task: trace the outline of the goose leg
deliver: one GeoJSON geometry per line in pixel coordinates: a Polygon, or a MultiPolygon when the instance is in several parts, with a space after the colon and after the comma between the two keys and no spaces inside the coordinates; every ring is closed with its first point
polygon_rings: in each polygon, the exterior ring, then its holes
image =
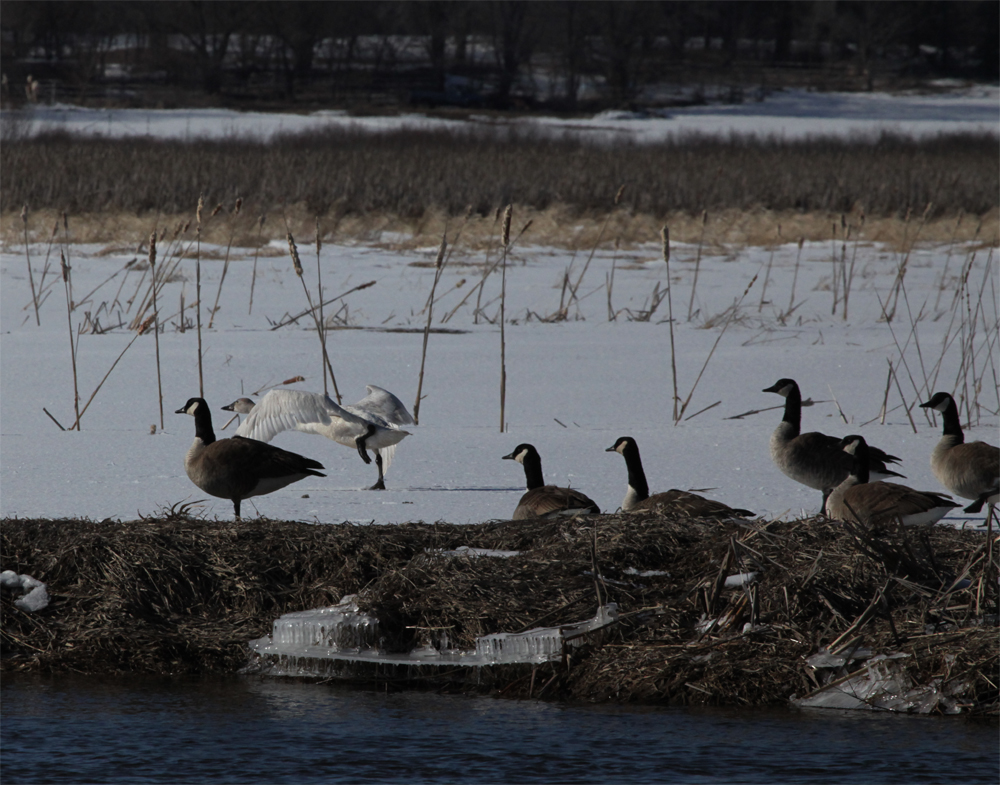
{"type": "Polygon", "coordinates": [[[236,519],[241,519],[240,510],[241,500],[238,498],[233,499],[235,514],[236,519]]]}
{"type": "Polygon", "coordinates": [[[371,490],[385,490],[382,458],[380,452],[376,450],[375,453],[376,456],[375,461],[378,469],[379,475],[377,483],[369,488],[371,490]]]}

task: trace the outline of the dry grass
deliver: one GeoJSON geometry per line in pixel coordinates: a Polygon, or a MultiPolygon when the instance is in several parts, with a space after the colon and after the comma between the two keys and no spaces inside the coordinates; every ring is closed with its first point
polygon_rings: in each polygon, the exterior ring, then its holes
{"type": "MultiPolygon", "coordinates": [[[[565,206],[571,220],[606,214],[620,185],[627,186],[614,220],[624,223],[605,234],[628,242],[627,223],[635,216],[649,216],[654,225],[636,236],[652,236],[668,215],[679,242],[689,235],[675,213],[697,220],[706,209],[714,222],[760,210],[821,215],[864,209],[871,220],[921,213],[932,202],[931,221],[960,212],[980,216],[998,208],[1000,160],[995,135],[957,135],[917,141],[888,135],[869,141],[826,139],[791,141],[687,137],[648,146],[623,142],[604,145],[514,131],[409,131],[374,135],[344,128],[257,142],[239,138],[220,141],[181,141],[85,139],[56,134],[7,141],[0,156],[0,211],[5,217],[27,204],[32,211],[65,210],[73,215],[103,213],[155,216],[183,213],[202,191],[209,206],[244,196],[249,217],[298,205],[310,223],[319,215],[334,233],[342,218],[375,214],[400,217],[420,232],[435,213],[457,218],[469,211],[488,218],[499,205],[516,204],[519,216],[565,206]]],[[[708,234],[730,242],[753,234],[752,227],[729,224],[708,228],[708,234]]],[[[829,223],[808,233],[828,237],[829,223]]],[[[253,237],[251,218],[241,238],[253,237]]],[[[441,226],[429,232],[440,237],[441,226]]]]}
{"type": "MultiPolygon", "coordinates": [[[[705,234],[706,254],[729,254],[728,247],[767,246],[775,242],[777,226],[786,242],[831,240],[833,224],[840,224],[840,213],[733,209],[709,214],[705,234]]],[[[352,239],[384,245],[399,250],[436,246],[444,232],[453,228],[455,219],[442,211],[429,209],[417,219],[377,211],[369,214],[343,216],[324,225],[324,242],[352,239]]],[[[584,250],[594,247],[605,216],[598,212],[583,213],[561,204],[538,210],[515,204],[514,208],[530,227],[521,242],[584,250]]],[[[128,213],[100,213],[72,216],[71,232],[74,242],[107,243],[110,252],[143,251],[122,247],[122,237],[146,238],[154,225],[171,229],[191,217],[182,213],[138,216],[128,213]]],[[[611,247],[616,239],[624,249],[656,239],[665,221],[670,227],[672,242],[697,244],[701,233],[701,217],[682,212],[669,212],[666,218],[618,210],[613,215],[601,247],[611,247]]],[[[257,248],[263,256],[283,257],[287,250],[270,242],[285,240],[285,225],[280,219],[268,220],[258,233],[258,218],[244,212],[245,225],[238,224],[232,240],[234,247],[257,248]]],[[[862,242],[880,242],[897,251],[908,247],[907,224],[901,217],[875,218],[867,216],[860,236],[862,242]]],[[[930,220],[921,231],[922,242],[966,242],[975,239],[979,220],[966,217],[957,228],[954,216],[930,220]]],[[[497,242],[497,230],[493,215],[471,214],[455,247],[480,252],[497,242]]],[[[294,235],[312,233],[316,217],[299,203],[283,210],[294,235]]],[[[53,210],[32,211],[29,226],[32,242],[45,243],[58,213],[53,210]]],[[[0,241],[14,246],[23,243],[23,226],[17,212],[0,215],[0,241]]],[[[1000,209],[993,209],[983,216],[978,239],[995,243],[1000,233],[1000,209]]],[[[203,242],[228,245],[229,229],[220,223],[203,230],[203,242]]],[[[203,258],[214,258],[203,249],[203,258]]]]}
{"type": "MultiPolygon", "coordinates": [[[[995,613],[995,598],[980,595],[984,534],[941,528],[870,533],[820,519],[787,522],[720,523],[660,516],[597,516],[584,520],[491,522],[473,526],[416,523],[394,526],[312,525],[268,520],[206,521],[169,513],[163,518],[121,523],[6,519],[0,523],[1,566],[45,580],[53,603],[35,615],[19,612],[3,597],[3,668],[9,670],[164,673],[234,671],[247,663],[246,642],[269,632],[272,620],[283,613],[331,604],[354,592],[363,610],[378,617],[385,650],[406,651],[418,643],[427,628],[446,629],[453,645],[464,648],[484,634],[575,622],[592,615],[598,603],[617,602],[621,623],[574,653],[570,662],[530,668],[494,668],[464,684],[467,689],[495,688],[504,694],[585,699],[743,705],[781,704],[816,687],[801,659],[834,642],[858,641],[878,652],[907,651],[906,670],[920,684],[935,676],[970,684],[962,697],[976,713],[996,713],[998,646],[995,628],[984,626],[984,613],[995,613]],[[509,559],[446,557],[432,552],[464,546],[520,551],[509,559]],[[723,589],[719,577],[751,570],[761,576],[751,589],[723,589]],[[726,620],[705,634],[697,632],[696,623],[704,617],[726,620]],[[966,573],[974,585],[951,593],[942,590],[966,573]],[[881,596],[886,597],[885,612],[869,612],[881,596]],[[662,571],[639,578],[629,569],[662,571]]],[[[462,677],[436,672],[421,682],[462,677]]]]}

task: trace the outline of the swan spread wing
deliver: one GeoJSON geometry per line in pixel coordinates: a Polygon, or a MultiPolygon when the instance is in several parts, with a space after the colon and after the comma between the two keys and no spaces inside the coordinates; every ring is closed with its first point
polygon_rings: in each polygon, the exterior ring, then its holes
{"type": "Polygon", "coordinates": [[[365,412],[376,416],[390,426],[400,426],[414,424],[414,420],[402,402],[392,393],[380,387],[373,385],[366,385],[367,395],[349,408],[357,413],[365,412]]]}

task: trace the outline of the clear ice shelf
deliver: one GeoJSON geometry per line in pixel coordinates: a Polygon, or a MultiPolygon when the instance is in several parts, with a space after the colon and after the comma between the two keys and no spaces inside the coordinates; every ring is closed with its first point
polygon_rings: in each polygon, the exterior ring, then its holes
{"type": "Polygon", "coordinates": [[[438,665],[475,667],[488,665],[525,663],[536,664],[560,659],[566,646],[579,646],[586,635],[616,622],[619,611],[615,602],[602,606],[594,617],[577,623],[553,627],[542,627],[516,633],[497,633],[478,638],[474,650],[451,649],[446,633],[441,632],[434,641],[405,653],[387,653],[379,650],[379,623],[377,619],[360,611],[354,595],[349,595],[333,606],[286,614],[273,621],[272,634],[250,642],[250,647],[257,655],[275,661],[271,672],[300,675],[316,671],[316,665],[324,661],[365,662],[398,665],[438,665]]]}

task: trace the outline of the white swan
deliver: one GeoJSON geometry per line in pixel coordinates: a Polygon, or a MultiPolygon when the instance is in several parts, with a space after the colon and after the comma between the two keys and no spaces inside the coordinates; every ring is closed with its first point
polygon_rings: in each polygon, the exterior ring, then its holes
{"type": "Polygon", "coordinates": [[[292,430],[321,435],[345,446],[355,448],[366,464],[371,462],[366,449],[375,451],[379,477],[372,490],[385,490],[384,473],[391,465],[396,445],[410,433],[399,426],[414,424],[413,418],[399,399],[387,390],[368,384],[366,397],[351,406],[340,406],[324,394],[287,389],[272,389],[256,404],[249,398],[239,398],[222,409],[248,415],[236,431],[237,435],[268,442],[281,431],[292,430]]]}

